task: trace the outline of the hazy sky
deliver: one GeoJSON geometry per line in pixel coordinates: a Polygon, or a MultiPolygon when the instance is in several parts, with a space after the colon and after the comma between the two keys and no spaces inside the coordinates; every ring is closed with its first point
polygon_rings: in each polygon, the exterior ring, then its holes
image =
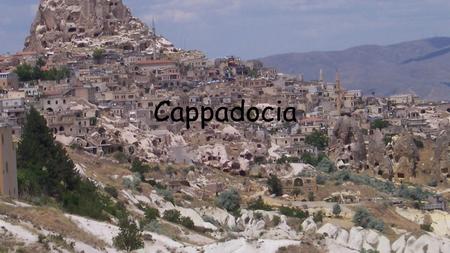
{"type": "MultiPolygon", "coordinates": [[[[209,57],[236,55],[246,58],[255,58],[279,53],[342,49],[363,44],[387,44],[435,36],[450,36],[450,0],[124,0],[135,16],[150,24],[155,16],[158,32],[174,42],[176,46],[201,50],[207,53],[209,57]]],[[[15,52],[22,49],[23,41],[29,30],[39,0],[0,0],[0,53],[15,52]]]]}

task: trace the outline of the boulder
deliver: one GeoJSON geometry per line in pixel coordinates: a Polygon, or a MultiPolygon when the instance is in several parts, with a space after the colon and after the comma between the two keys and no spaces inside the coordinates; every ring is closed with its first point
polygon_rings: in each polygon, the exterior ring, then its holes
{"type": "Polygon", "coordinates": [[[352,248],[357,250],[361,249],[364,239],[363,241],[363,231],[364,229],[361,227],[352,227],[350,231],[349,236],[348,246],[352,248]]]}
{"type": "Polygon", "coordinates": [[[316,232],[317,228],[317,226],[313,219],[313,217],[308,217],[310,218],[305,219],[301,225],[304,232],[308,234],[312,234],[316,232]]]}
{"type": "Polygon", "coordinates": [[[339,229],[336,225],[328,223],[325,223],[317,232],[317,233],[322,234],[334,239],[336,236],[339,229]]]}
{"type": "Polygon", "coordinates": [[[339,243],[343,244],[347,244],[349,236],[349,233],[344,229],[339,229],[337,233],[336,240],[339,243]]]}
{"type": "Polygon", "coordinates": [[[372,245],[376,245],[378,243],[379,237],[378,233],[373,230],[368,230],[366,233],[365,237],[365,241],[370,244],[372,245]]]}
{"type": "Polygon", "coordinates": [[[378,251],[381,253],[391,253],[391,247],[390,242],[388,238],[382,235],[378,237],[378,245],[376,249],[378,251]]]}

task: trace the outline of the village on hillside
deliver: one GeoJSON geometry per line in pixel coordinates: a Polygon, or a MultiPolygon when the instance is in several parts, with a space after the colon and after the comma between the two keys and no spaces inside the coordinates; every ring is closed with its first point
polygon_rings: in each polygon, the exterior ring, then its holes
{"type": "MultiPolygon", "coordinates": [[[[1,136],[0,169],[0,252],[240,252],[315,252],[450,253],[450,217],[448,205],[450,198],[450,102],[428,101],[409,93],[387,96],[364,94],[359,90],[347,90],[337,69],[334,80],[325,80],[323,71],[318,68],[316,80],[280,73],[256,60],[243,60],[236,55],[211,60],[203,52],[178,48],[158,33],[155,23],[150,28],[132,15],[120,0],[73,1],[69,0],[43,0],[22,52],[0,56],[0,130],[1,136]],[[295,108],[295,121],[275,120],[208,122],[192,121],[188,130],[185,119],[160,121],[155,118],[156,112],[169,117],[175,107],[209,107],[213,109],[238,107],[244,99],[246,108],[257,107],[260,113],[267,107],[295,108]],[[171,101],[171,106],[157,107],[162,101],[171,101]]],[[[268,115],[278,118],[275,109],[268,115]]]]}

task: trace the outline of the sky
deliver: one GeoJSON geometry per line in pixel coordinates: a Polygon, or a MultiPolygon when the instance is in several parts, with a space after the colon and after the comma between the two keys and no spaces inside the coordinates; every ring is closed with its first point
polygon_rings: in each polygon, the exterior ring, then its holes
{"type": "MultiPolygon", "coordinates": [[[[450,0],[445,0],[122,0],[131,9],[133,14],[148,24],[151,24],[153,17],[156,21],[157,32],[172,41],[177,47],[202,50],[211,58],[233,55],[246,59],[252,59],[280,53],[337,50],[365,44],[376,44],[383,45],[436,36],[450,36],[450,0]]],[[[28,34],[39,0],[0,0],[0,53],[13,53],[22,50],[24,39],[28,34]]]]}

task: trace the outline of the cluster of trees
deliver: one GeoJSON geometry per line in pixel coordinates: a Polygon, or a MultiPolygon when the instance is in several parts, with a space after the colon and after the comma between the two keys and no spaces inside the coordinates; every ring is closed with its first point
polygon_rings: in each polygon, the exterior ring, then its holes
{"type": "Polygon", "coordinates": [[[319,150],[325,150],[325,149],[328,145],[328,137],[325,133],[315,130],[310,134],[305,137],[305,143],[315,147],[319,150]]]}
{"type": "Polygon", "coordinates": [[[65,210],[69,212],[102,220],[107,220],[111,214],[117,217],[123,214],[124,208],[112,202],[109,196],[99,191],[95,185],[87,179],[81,178],[75,170],[75,165],[61,145],[55,142],[51,131],[47,126],[45,120],[36,109],[32,108],[28,114],[26,122],[23,128],[22,138],[18,145],[17,158],[19,193],[22,198],[33,200],[55,201],[58,204],[65,210]]]}
{"type": "Polygon", "coordinates": [[[356,211],[352,219],[355,224],[364,228],[369,228],[377,230],[381,232],[384,230],[384,222],[380,219],[375,218],[366,208],[359,207],[356,211]]]}
{"type": "Polygon", "coordinates": [[[361,175],[353,173],[347,170],[343,170],[337,172],[333,174],[332,178],[338,182],[350,181],[357,184],[366,185],[371,187],[379,191],[390,194],[400,197],[409,199],[417,201],[422,201],[428,198],[432,193],[424,190],[420,187],[416,186],[408,186],[403,184],[399,187],[396,187],[395,184],[389,181],[385,181],[366,175],[361,175]]]}
{"type": "Polygon", "coordinates": [[[34,66],[26,63],[25,64],[21,64],[17,66],[15,72],[18,76],[20,81],[26,82],[30,81],[41,80],[54,80],[58,81],[70,76],[70,70],[66,67],[56,68],[52,68],[48,70],[42,70],[42,67],[45,66],[45,61],[40,58],[34,66]]]}
{"type": "Polygon", "coordinates": [[[167,221],[179,224],[185,227],[190,229],[194,229],[195,227],[194,223],[191,218],[183,216],[181,216],[181,214],[178,210],[174,209],[170,209],[172,210],[166,210],[163,215],[163,219],[167,220],[167,221]]]}

